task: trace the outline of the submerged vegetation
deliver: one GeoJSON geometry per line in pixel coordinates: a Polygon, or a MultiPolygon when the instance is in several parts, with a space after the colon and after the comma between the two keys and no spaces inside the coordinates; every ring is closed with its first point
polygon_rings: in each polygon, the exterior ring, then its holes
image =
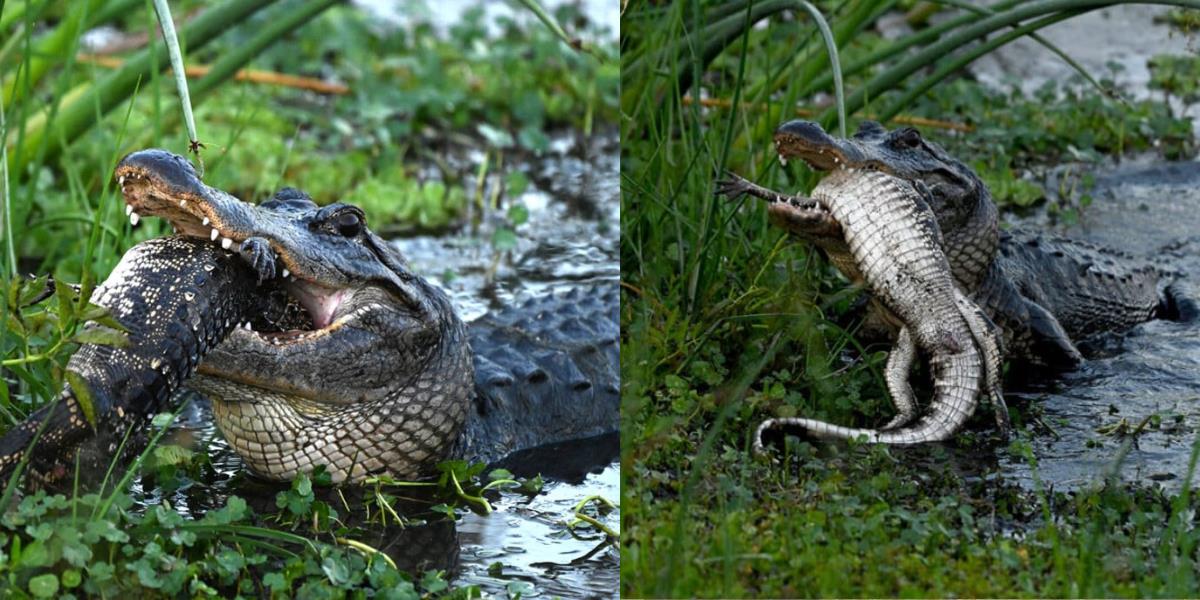
{"type": "MultiPolygon", "coordinates": [[[[780,122],[800,116],[819,120],[828,132],[839,128],[826,42],[799,2],[737,2],[628,3],[622,19],[622,333],[622,594],[633,596],[976,596],[1193,596],[1200,592],[1196,499],[1190,492],[1197,449],[1178,495],[1103,479],[1074,493],[1055,489],[1052,481],[1028,490],[1002,478],[999,456],[1037,467],[1028,439],[1043,433],[1035,405],[1011,404],[1021,434],[1008,446],[991,436],[984,421],[950,443],[912,449],[788,440],[771,463],[750,455],[751,432],[763,417],[801,415],[853,426],[874,426],[891,414],[881,374],[886,347],[861,347],[846,314],[857,294],[812,250],[768,226],[762,204],[714,197],[714,179],[729,169],[769,188],[806,191],[817,181],[805,167],[779,164],[770,135],[780,122]]],[[[851,133],[860,119],[883,119],[889,127],[911,124],[979,171],[1005,211],[1047,203],[1052,213],[1071,220],[1090,203],[1090,175],[1055,187],[1046,176],[1062,164],[1094,165],[1143,151],[1174,161],[1197,154],[1191,120],[1165,101],[1192,104],[1190,64],[1155,59],[1155,96],[1136,101],[1114,83],[1113,73],[1085,73],[1032,92],[984,87],[963,70],[967,63],[1010,39],[1110,2],[1002,1],[985,8],[963,3],[817,2],[838,45],[851,133]],[[883,37],[875,26],[908,9],[899,36],[883,37]]]]}
{"type": "MultiPolygon", "coordinates": [[[[192,78],[191,89],[206,181],[251,202],[264,200],[285,184],[301,187],[319,203],[346,201],[362,206],[377,232],[470,230],[486,217],[503,222],[490,244],[497,255],[511,247],[526,212],[516,199],[528,181],[509,166],[546,152],[555,132],[611,129],[617,120],[617,50],[601,30],[570,5],[547,14],[531,11],[491,20],[477,7],[444,29],[417,16],[403,24],[387,24],[348,5],[327,0],[298,0],[276,3],[233,0],[217,3],[171,2],[192,78]]],[[[450,462],[435,482],[378,481],[354,492],[332,488],[323,473],[299,476],[262,506],[209,484],[216,469],[207,455],[160,439],[173,415],[159,415],[151,429],[154,441],[131,466],[113,468],[99,489],[69,484],[59,493],[20,494],[15,480],[0,484],[0,595],[7,597],[177,597],[479,597],[480,586],[459,584],[434,561],[399,562],[368,535],[390,534],[401,552],[436,553],[438,544],[401,535],[429,530],[454,536],[453,521],[469,511],[487,512],[496,498],[538,493],[542,481],[450,462]],[[175,500],[200,497],[207,513],[175,500]]],[[[0,3],[0,291],[0,433],[58,394],[67,360],[80,342],[121,343],[119,330],[82,335],[82,322],[107,318],[85,299],[130,245],[169,232],[156,218],[131,227],[110,174],[119,157],[132,150],[156,145],[182,154],[188,149],[177,98],[149,2],[121,0],[52,1],[0,3]]],[[[564,531],[594,531],[601,543],[612,543],[604,502],[585,502],[560,516],[564,531]]],[[[530,584],[513,577],[508,595],[529,594],[530,584]]]]}

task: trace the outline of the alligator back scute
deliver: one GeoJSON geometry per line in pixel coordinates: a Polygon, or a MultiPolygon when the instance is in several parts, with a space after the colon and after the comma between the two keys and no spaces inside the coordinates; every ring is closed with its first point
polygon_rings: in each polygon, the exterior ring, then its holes
{"type": "Polygon", "coordinates": [[[619,297],[616,286],[601,283],[567,292],[531,298],[518,305],[478,319],[468,326],[475,360],[475,404],[453,453],[454,457],[493,462],[514,451],[572,439],[583,438],[617,430],[619,421],[618,376],[619,297]]]}
{"type": "Polygon", "coordinates": [[[998,262],[1002,270],[1026,298],[1045,308],[1055,316],[1072,339],[1079,340],[1097,332],[1124,330],[1150,318],[1159,311],[1166,280],[1162,271],[1126,253],[1081,241],[1055,237],[1043,237],[1020,231],[1014,231],[1002,237],[998,262]]]}

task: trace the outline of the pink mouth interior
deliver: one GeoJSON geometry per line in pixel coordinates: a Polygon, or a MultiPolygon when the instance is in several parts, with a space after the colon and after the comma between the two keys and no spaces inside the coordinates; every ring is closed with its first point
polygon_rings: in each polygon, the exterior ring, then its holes
{"type": "Polygon", "coordinates": [[[345,298],[347,290],[343,289],[337,290],[326,288],[307,282],[297,280],[287,284],[288,290],[304,307],[312,318],[314,329],[322,329],[330,325],[337,310],[341,305],[345,298]]]}

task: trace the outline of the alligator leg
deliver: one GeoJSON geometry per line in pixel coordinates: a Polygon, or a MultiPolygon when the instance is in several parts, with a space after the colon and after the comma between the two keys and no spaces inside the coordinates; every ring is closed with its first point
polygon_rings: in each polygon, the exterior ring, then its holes
{"type": "Polygon", "coordinates": [[[1013,283],[993,266],[974,296],[974,300],[990,314],[993,320],[1011,335],[1008,351],[1013,355],[1027,357],[1031,362],[1056,368],[1071,369],[1083,362],[1083,357],[1057,318],[1044,307],[1021,294],[1013,283]]]}
{"type": "Polygon", "coordinates": [[[996,425],[1003,436],[1008,437],[1011,432],[1011,424],[1005,400],[1001,389],[1002,365],[1002,352],[1000,330],[987,317],[979,307],[957,288],[955,290],[956,300],[960,313],[968,324],[975,342],[983,355],[985,387],[995,415],[996,425]]]}
{"type": "Polygon", "coordinates": [[[890,395],[897,412],[893,419],[883,426],[882,430],[894,429],[907,424],[915,418],[917,406],[914,393],[908,379],[916,354],[916,346],[908,326],[901,328],[896,341],[896,346],[888,355],[885,377],[890,395]]]}
{"type": "Polygon", "coordinates": [[[808,198],[786,195],[755,184],[731,172],[726,172],[726,178],[716,182],[716,194],[734,198],[747,195],[767,201],[772,208],[769,214],[773,223],[799,236],[813,240],[824,239],[842,241],[841,227],[827,210],[818,203],[808,198]]]}
{"type": "Polygon", "coordinates": [[[1162,293],[1163,301],[1161,310],[1171,318],[1181,321],[1191,321],[1200,319],[1200,303],[1195,296],[1185,290],[1185,286],[1179,281],[1175,281],[1165,287],[1162,293]]]}

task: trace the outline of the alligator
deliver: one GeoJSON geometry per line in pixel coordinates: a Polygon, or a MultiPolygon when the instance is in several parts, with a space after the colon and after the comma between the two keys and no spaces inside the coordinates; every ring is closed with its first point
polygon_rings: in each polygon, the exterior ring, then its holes
{"type": "MultiPolygon", "coordinates": [[[[67,371],[78,375],[86,389],[77,389],[68,381],[56,401],[43,406],[0,438],[0,476],[6,481],[37,439],[36,451],[27,455],[35,481],[48,484],[65,476],[74,463],[76,447],[100,451],[80,453],[85,466],[92,466],[90,459],[99,454],[112,454],[122,445],[123,435],[166,407],[173,392],[193,373],[202,355],[218,343],[249,314],[270,312],[264,297],[256,293],[254,272],[218,247],[179,237],[153,239],[136,245],[123,256],[106,281],[95,289],[90,302],[106,308],[126,330],[126,345],[83,343],[68,362],[67,371]],[[101,420],[107,425],[101,429],[92,426],[101,420]]],[[[104,327],[96,322],[87,324],[88,330],[104,327]]]]}
{"type": "MultiPolygon", "coordinates": [[[[778,127],[774,140],[782,162],[797,157],[819,172],[842,168],[878,170],[909,182],[923,195],[935,213],[954,279],[1001,329],[1008,360],[1059,370],[1074,369],[1083,359],[1077,344],[1093,335],[1121,331],[1154,317],[1186,318],[1197,313],[1196,301],[1180,291],[1176,284],[1179,274],[1139,261],[1129,254],[1076,240],[999,227],[997,209],[986,186],[971,169],[911,127],[889,131],[873,121],[864,121],[851,139],[835,138],[810,121],[794,120],[778,127]]],[[[854,267],[841,225],[825,208],[804,197],[781,194],[732,175],[717,185],[717,192],[732,196],[747,194],[769,200],[771,220],[798,237],[813,243],[843,272],[854,267]]],[[[866,322],[873,325],[887,323],[879,315],[869,312],[866,322]]]]}
{"type": "MultiPolygon", "coordinates": [[[[210,399],[217,428],[254,474],[283,480],[323,465],[337,483],[384,474],[404,480],[429,475],[440,461],[455,458],[492,463],[519,449],[613,432],[618,428],[618,293],[615,286],[603,284],[533,299],[465,326],[442,291],[411,270],[398,251],[371,232],[360,208],[342,202],[320,207],[302,192],[288,187],[256,206],[203,183],[188,160],[163,150],[143,150],[122,158],[115,171],[132,223],[147,215],[166,218],[177,231],[171,242],[227,257],[199,270],[230,277],[228,284],[201,287],[184,296],[167,281],[197,272],[196,263],[146,268],[145,278],[127,281],[120,268],[107,280],[98,299],[124,326],[152,330],[198,327],[213,334],[181,356],[166,353],[154,368],[175,374],[168,383],[142,378],[123,396],[108,379],[89,380],[93,395],[114,395],[114,401],[96,411],[103,429],[113,427],[112,414],[148,414],[159,407],[138,403],[144,396],[167,397],[193,366],[197,373],[185,383],[210,399]],[[209,307],[232,307],[229,315],[209,307]],[[187,310],[176,309],[183,296],[187,310]]],[[[44,427],[35,456],[49,456],[59,472],[73,453],[69,443],[93,430],[71,410],[72,419],[18,427],[23,431],[44,427]]],[[[29,443],[26,436],[0,439],[0,476],[29,443]]],[[[158,260],[147,241],[121,260],[138,265],[158,260]]],[[[164,349],[153,339],[131,346],[138,355],[152,356],[164,349]]],[[[116,370],[136,369],[119,357],[108,360],[116,370]]]]}
{"type": "MultiPolygon", "coordinates": [[[[879,311],[899,328],[897,349],[889,354],[886,381],[899,414],[880,430],[847,428],[807,418],[768,419],[756,431],[754,449],[762,453],[762,432],[778,425],[799,427],[819,437],[846,438],[865,437],[868,441],[892,444],[912,444],[944,440],[954,435],[975,411],[980,393],[985,391],[992,400],[1000,427],[1007,428],[1007,412],[1000,389],[1000,353],[996,333],[977,306],[957,287],[942,249],[941,233],[931,209],[911,183],[880,171],[841,167],[825,177],[813,192],[813,200],[842,226],[853,263],[847,275],[859,283],[865,282],[879,311]],[[916,404],[907,378],[918,346],[931,356],[935,395],[928,414],[911,427],[904,427],[916,416],[916,404]]],[[[801,212],[807,209],[779,199],[771,204],[779,206],[776,213],[801,212]]]]}

